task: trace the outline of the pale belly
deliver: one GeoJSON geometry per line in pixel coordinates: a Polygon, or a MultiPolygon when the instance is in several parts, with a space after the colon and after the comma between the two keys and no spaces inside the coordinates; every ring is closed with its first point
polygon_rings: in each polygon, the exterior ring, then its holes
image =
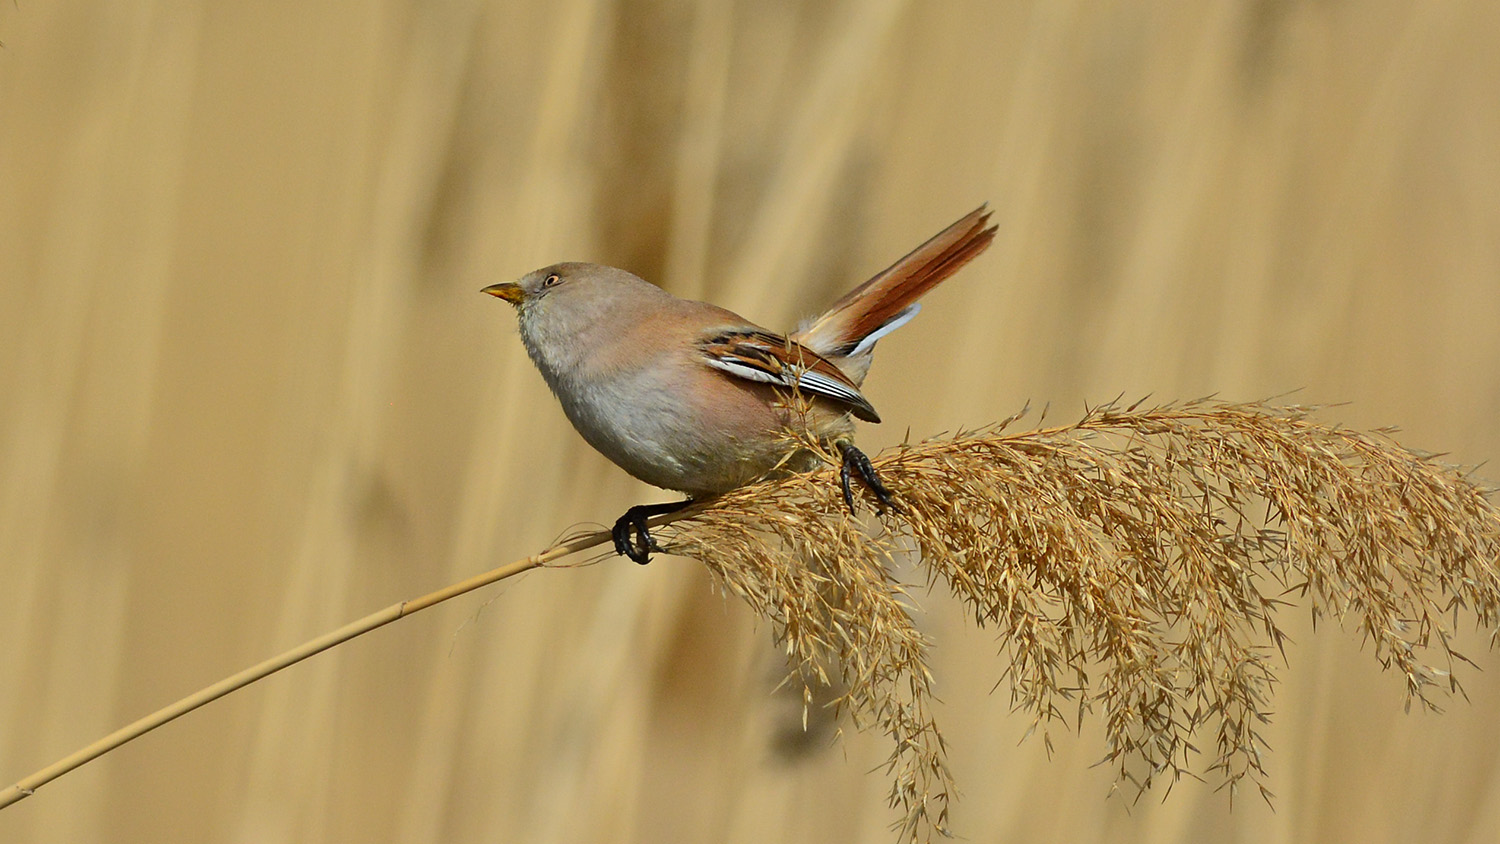
{"type": "MultiPolygon", "coordinates": [[[[642,376],[626,374],[591,383],[588,389],[558,391],[566,414],[587,442],[633,476],[653,485],[701,498],[728,491],[761,478],[779,466],[796,472],[816,466],[816,459],[804,451],[787,458],[795,449],[785,433],[789,420],[774,391],[764,385],[728,380],[721,373],[707,369],[691,372],[677,383],[699,386],[668,395],[642,376]]],[[[826,438],[848,434],[853,426],[845,414],[812,413],[817,435],[826,438]]]]}

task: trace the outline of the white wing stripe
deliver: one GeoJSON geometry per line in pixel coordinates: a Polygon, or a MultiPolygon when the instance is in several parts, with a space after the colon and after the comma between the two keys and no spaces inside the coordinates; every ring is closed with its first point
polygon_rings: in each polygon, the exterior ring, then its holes
{"type": "Polygon", "coordinates": [[[883,325],[862,339],[847,355],[851,357],[857,356],[870,350],[878,340],[899,328],[915,317],[921,308],[921,303],[914,303],[898,313],[883,325]]]}
{"type": "MultiPolygon", "coordinates": [[[[796,386],[814,393],[845,401],[862,404],[867,402],[860,393],[829,377],[817,372],[806,370],[797,374],[796,386]]],[[[754,381],[790,387],[794,384],[785,378],[756,367],[747,365],[735,359],[707,358],[707,362],[712,366],[739,377],[754,381]]]]}
{"type": "Polygon", "coordinates": [[[846,386],[822,374],[811,371],[803,371],[798,376],[798,385],[810,392],[857,404],[863,404],[867,401],[856,391],[850,389],[846,386]]]}
{"type": "Polygon", "coordinates": [[[734,375],[748,380],[785,386],[792,386],[783,378],[759,368],[747,365],[735,359],[707,357],[706,362],[712,366],[734,375]]]}
{"type": "Polygon", "coordinates": [[[878,423],[879,417],[866,398],[857,390],[830,376],[815,371],[794,366],[785,366],[778,372],[772,372],[736,356],[719,356],[706,355],[702,358],[708,365],[742,379],[785,387],[793,387],[850,405],[856,417],[878,423]]]}

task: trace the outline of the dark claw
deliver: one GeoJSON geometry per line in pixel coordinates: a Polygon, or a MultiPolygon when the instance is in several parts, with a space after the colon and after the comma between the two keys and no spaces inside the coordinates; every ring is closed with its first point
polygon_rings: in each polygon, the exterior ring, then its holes
{"type": "Polygon", "coordinates": [[[851,463],[847,450],[840,471],[840,480],[842,493],[845,504],[851,515],[855,513],[855,508],[851,484],[851,463]]]}
{"type": "MultiPolygon", "coordinates": [[[[617,554],[627,557],[639,564],[645,565],[649,561],[648,549],[642,550],[633,542],[632,531],[637,529],[636,521],[631,518],[631,513],[627,512],[618,519],[614,525],[611,532],[615,550],[617,554]]],[[[643,525],[640,530],[645,530],[643,525]]]]}
{"type": "Polygon", "coordinates": [[[632,506],[614,523],[611,533],[616,553],[644,566],[650,561],[650,552],[662,552],[661,548],[650,534],[646,520],[653,516],[674,512],[681,509],[692,501],[688,501],[632,506]]]}
{"type": "Polygon", "coordinates": [[[857,471],[861,480],[870,490],[878,502],[877,515],[883,515],[885,507],[901,512],[889,490],[885,486],[867,456],[850,442],[844,441],[838,444],[844,460],[840,473],[841,486],[844,500],[852,515],[855,511],[851,482],[852,474],[857,471]]]}

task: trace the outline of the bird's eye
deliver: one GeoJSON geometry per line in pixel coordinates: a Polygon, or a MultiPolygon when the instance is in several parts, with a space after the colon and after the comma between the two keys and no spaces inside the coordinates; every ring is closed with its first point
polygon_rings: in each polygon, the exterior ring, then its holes
{"type": "Polygon", "coordinates": [[[561,279],[559,275],[554,273],[547,276],[544,281],[544,287],[552,287],[559,283],[561,279]]]}

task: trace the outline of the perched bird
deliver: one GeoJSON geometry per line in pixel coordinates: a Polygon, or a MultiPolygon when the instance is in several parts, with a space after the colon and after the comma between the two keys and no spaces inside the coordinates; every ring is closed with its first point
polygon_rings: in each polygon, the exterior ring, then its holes
{"type": "Polygon", "coordinates": [[[645,520],[776,473],[811,469],[819,459],[797,447],[785,432],[795,423],[843,455],[841,479],[845,503],[853,512],[852,474],[856,473],[883,506],[892,506],[892,498],[864,454],[852,444],[853,420],[881,421],[861,389],[877,341],[912,318],[920,308],[917,299],[987,248],[996,234],[982,205],[834,303],[828,311],[787,335],[772,332],[716,305],[678,298],[624,270],[587,263],[561,263],[535,270],[519,280],[482,288],[517,308],[522,343],[574,426],[591,445],[636,478],[689,496],[685,501],[632,507],[613,525],[615,551],[643,565],[657,548],[645,520]]]}

